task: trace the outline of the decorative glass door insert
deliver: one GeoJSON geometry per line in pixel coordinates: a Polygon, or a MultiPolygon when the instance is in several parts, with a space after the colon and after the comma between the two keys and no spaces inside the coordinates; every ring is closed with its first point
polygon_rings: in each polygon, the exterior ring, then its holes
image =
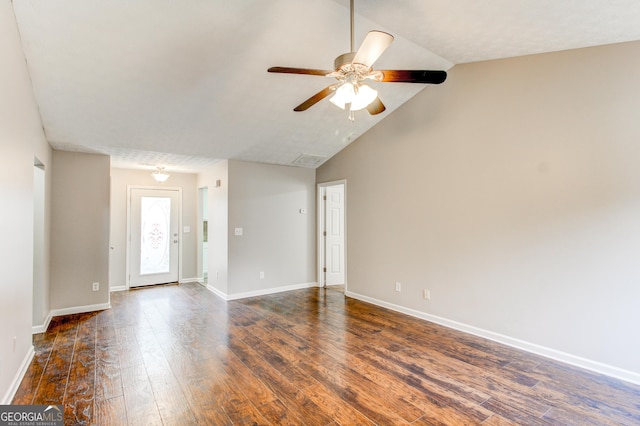
{"type": "Polygon", "coordinates": [[[140,275],[144,275],[162,273],[166,273],[170,271],[170,258],[171,236],[170,226],[171,220],[171,199],[167,197],[145,197],[144,195],[141,199],[141,245],[140,268],[140,275]]]}

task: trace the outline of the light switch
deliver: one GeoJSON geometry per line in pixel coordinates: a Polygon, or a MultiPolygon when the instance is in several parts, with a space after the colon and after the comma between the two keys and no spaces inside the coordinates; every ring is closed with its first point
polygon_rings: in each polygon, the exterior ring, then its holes
{"type": "Polygon", "coordinates": [[[191,226],[184,226],[183,229],[183,233],[189,233],[191,232],[190,227],[191,226]]]}
{"type": "Polygon", "coordinates": [[[235,236],[242,236],[243,234],[243,228],[237,227],[235,229],[235,236]]]}

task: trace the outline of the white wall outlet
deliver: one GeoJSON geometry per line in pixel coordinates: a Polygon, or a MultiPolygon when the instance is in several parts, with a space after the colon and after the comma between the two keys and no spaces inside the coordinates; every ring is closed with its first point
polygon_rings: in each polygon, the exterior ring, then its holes
{"type": "Polygon", "coordinates": [[[265,274],[262,270],[259,275],[260,277],[260,279],[264,279],[265,278],[265,274]]]}
{"type": "Polygon", "coordinates": [[[430,294],[430,290],[424,289],[423,292],[423,298],[427,300],[430,300],[431,298],[430,294]]]}
{"type": "Polygon", "coordinates": [[[395,285],[395,291],[397,292],[401,292],[401,284],[400,282],[396,282],[395,285]]]}
{"type": "Polygon", "coordinates": [[[237,236],[242,236],[243,234],[243,228],[239,227],[236,227],[234,231],[236,237],[237,236]]]}
{"type": "Polygon", "coordinates": [[[93,282],[92,285],[92,291],[99,291],[99,282],[93,282]]]}
{"type": "Polygon", "coordinates": [[[305,214],[307,213],[307,209],[303,208],[301,208],[300,210],[299,208],[299,213],[301,214],[305,214]]]}

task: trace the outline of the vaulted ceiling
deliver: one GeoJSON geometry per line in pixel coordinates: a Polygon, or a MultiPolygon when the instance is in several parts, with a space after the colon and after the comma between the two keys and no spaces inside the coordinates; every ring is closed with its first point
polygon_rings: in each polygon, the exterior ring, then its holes
{"type": "MultiPolygon", "coordinates": [[[[334,58],[349,51],[349,0],[14,0],[13,5],[47,140],[57,149],[109,154],[115,167],[150,168],[159,164],[173,171],[198,171],[223,158],[309,167],[317,167],[422,90],[437,90],[437,86],[403,83],[373,83],[388,109],[375,117],[359,110],[354,122],[326,99],[304,112],[293,112],[293,107],[333,82],[328,77],[266,73],[270,66],[332,69],[334,58]]],[[[357,47],[369,30],[378,29],[395,35],[394,43],[375,64],[376,69],[449,69],[456,64],[636,40],[640,40],[640,2],[633,0],[465,0],[449,1],[425,0],[355,0],[355,39],[357,47]]],[[[443,84],[457,84],[453,78],[443,84]]]]}

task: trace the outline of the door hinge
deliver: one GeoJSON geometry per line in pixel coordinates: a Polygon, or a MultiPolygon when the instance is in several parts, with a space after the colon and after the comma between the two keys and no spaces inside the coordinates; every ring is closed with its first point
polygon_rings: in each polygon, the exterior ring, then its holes
{"type": "Polygon", "coordinates": [[[327,196],[325,194],[323,197],[323,200],[327,201],[325,200],[327,200],[327,196]]]}
{"type": "Polygon", "coordinates": [[[327,232],[325,231],[323,231],[323,236],[327,237],[325,236],[327,236],[327,232]]]}
{"type": "Polygon", "coordinates": [[[324,273],[328,272],[327,271],[326,267],[324,267],[323,270],[324,273]]]}

